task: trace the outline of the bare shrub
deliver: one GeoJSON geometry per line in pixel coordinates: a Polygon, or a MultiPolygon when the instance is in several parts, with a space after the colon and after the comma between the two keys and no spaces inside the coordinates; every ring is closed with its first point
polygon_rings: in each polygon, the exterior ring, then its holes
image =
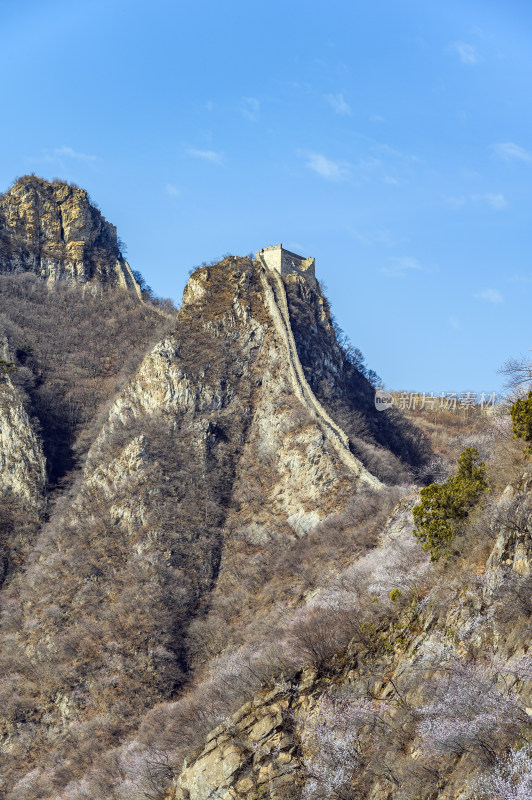
{"type": "Polygon", "coordinates": [[[49,468],[49,479],[53,484],[75,465],[77,456],[85,452],[94,434],[95,412],[115,393],[118,383],[122,382],[136,369],[148,347],[160,338],[172,323],[173,315],[163,315],[148,303],[141,304],[125,290],[99,286],[96,295],[86,287],[67,281],[48,286],[42,279],[30,274],[0,275],[0,300],[2,307],[0,318],[0,335],[4,333],[18,365],[13,379],[29,394],[31,412],[39,419],[49,468]],[[78,438],[77,455],[73,451],[78,438]]]}

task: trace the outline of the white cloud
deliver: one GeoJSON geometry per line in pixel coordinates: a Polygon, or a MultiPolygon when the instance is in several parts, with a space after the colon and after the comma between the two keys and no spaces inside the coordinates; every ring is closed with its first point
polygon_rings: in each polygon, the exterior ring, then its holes
{"type": "Polygon", "coordinates": [[[287,86],[295,90],[300,90],[306,94],[312,93],[313,89],[312,84],[307,82],[288,81],[287,86]]]}
{"type": "Polygon", "coordinates": [[[461,326],[460,322],[457,318],[453,316],[454,317],[450,317],[448,321],[451,327],[455,330],[460,330],[461,326]]]}
{"type": "Polygon", "coordinates": [[[378,228],[362,230],[355,228],[349,228],[348,233],[363,245],[369,247],[376,246],[395,247],[401,242],[393,237],[388,229],[380,229],[378,228]]]}
{"type": "Polygon", "coordinates": [[[337,114],[342,115],[351,115],[352,111],[350,106],[344,98],[343,93],[339,93],[326,95],[326,99],[331,106],[337,114]]]}
{"type": "Polygon", "coordinates": [[[461,195],[448,197],[447,201],[451,207],[457,210],[463,208],[466,204],[471,202],[477,204],[486,204],[494,210],[498,211],[502,210],[508,206],[507,200],[502,193],[478,193],[467,196],[461,195]]]}
{"type": "Polygon", "coordinates": [[[520,146],[512,142],[506,142],[504,143],[495,143],[490,147],[497,156],[505,160],[518,160],[527,163],[532,163],[532,153],[520,146]]]}
{"type": "Polygon", "coordinates": [[[401,170],[404,161],[408,164],[419,163],[419,159],[413,155],[399,151],[386,144],[377,142],[368,138],[369,145],[364,155],[356,162],[351,162],[344,160],[333,160],[320,153],[299,150],[298,154],[306,158],[308,167],[318,174],[327,179],[337,181],[350,179],[359,185],[370,182],[382,182],[390,186],[398,186],[405,182],[401,170]]]}
{"type": "Polygon", "coordinates": [[[482,59],[474,45],[461,41],[457,41],[450,44],[448,50],[457,53],[463,64],[474,65],[482,61],[482,59]]]}
{"type": "Polygon", "coordinates": [[[332,161],[322,154],[316,153],[307,153],[307,164],[308,168],[327,180],[338,181],[345,180],[349,175],[349,171],[350,165],[344,161],[332,161]]]}
{"type": "Polygon", "coordinates": [[[482,194],[477,194],[471,195],[471,199],[476,202],[486,203],[494,210],[501,210],[507,207],[508,204],[503,194],[499,193],[498,194],[490,193],[486,193],[482,194]]]}
{"type": "Polygon", "coordinates": [[[381,160],[371,155],[361,158],[357,165],[357,170],[363,173],[370,173],[374,172],[384,166],[381,160]]]}
{"type": "Polygon", "coordinates": [[[68,146],[63,146],[59,148],[55,148],[51,153],[58,158],[65,157],[85,161],[93,161],[97,159],[96,155],[91,155],[76,151],[72,148],[68,146]]]}
{"type": "Polygon", "coordinates": [[[531,284],[532,282],[532,275],[518,275],[520,274],[512,276],[512,281],[515,282],[520,283],[531,284]]]}
{"type": "Polygon", "coordinates": [[[64,145],[53,149],[45,149],[42,151],[43,155],[38,158],[31,158],[30,161],[44,163],[60,163],[67,159],[72,159],[85,162],[94,162],[98,160],[97,156],[84,153],[75,150],[69,146],[64,145]]]}
{"type": "Polygon", "coordinates": [[[375,142],[374,149],[381,155],[399,159],[406,162],[421,163],[421,159],[414,154],[402,151],[387,144],[382,142],[375,142]]]}
{"type": "Polygon", "coordinates": [[[257,121],[259,116],[260,108],[260,103],[258,99],[253,97],[246,97],[242,98],[241,113],[249,120],[253,122],[257,121]]]}
{"type": "Polygon", "coordinates": [[[380,271],[390,277],[402,278],[412,271],[419,271],[423,269],[423,267],[417,259],[407,256],[400,257],[393,257],[389,258],[386,266],[382,267],[380,271]]]}
{"type": "Polygon", "coordinates": [[[186,151],[189,156],[203,160],[208,161],[212,163],[218,164],[222,163],[223,159],[223,154],[219,152],[211,150],[202,150],[191,148],[186,151]]]}
{"type": "Polygon", "coordinates": [[[503,302],[503,297],[501,293],[495,289],[487,288],[478,293],[474,295],[476,298],[484,300],[495,304],[503,302]]]}
{"type": "Polygon", "coordinates": [[[181,194],[181,190],[177,187],[172,184],[168,183],[167,185],[166,183],[166,191],[169,196],[173,197],[177,197],[181,194]]]}

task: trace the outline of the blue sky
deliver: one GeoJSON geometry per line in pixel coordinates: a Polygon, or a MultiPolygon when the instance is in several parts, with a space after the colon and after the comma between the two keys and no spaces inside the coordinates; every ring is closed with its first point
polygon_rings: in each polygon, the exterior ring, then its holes
{"type": "Polygon", "coordinates": [[[4,2],[0,6],[0,56],[2,75],[0,187],[5,189],[15,177],[29,172],[74,181],[87,189],[128,246],[128,259],[158,294],[179,300],[190,267],[230,252],[243,255],[274,242],[316,259],[318,277],[325,281],[338,323],[390,388],[423,391],[495,391],[502,383],[496,371],[506,359],[532,349],[530,310],[532,295],[531,225],[532,203],[532,7],[526,2],[417,2],[413,0],[269,2],[183,2],[119,0],[4,2]]]}

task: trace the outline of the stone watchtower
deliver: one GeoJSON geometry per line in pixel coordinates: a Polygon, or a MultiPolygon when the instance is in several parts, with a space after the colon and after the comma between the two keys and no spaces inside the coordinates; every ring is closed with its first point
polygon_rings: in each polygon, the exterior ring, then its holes
{"type": "Polygon", "coordinates": [[[284,275],[295,274],[305,278],[311,285],[315,284],[315,258],[305,258],[285,249],[280,244],[263,248],[255,254],[255,259],[259,261],[259,256],[270,269],[276,270],[279,274],[284,275]]]}

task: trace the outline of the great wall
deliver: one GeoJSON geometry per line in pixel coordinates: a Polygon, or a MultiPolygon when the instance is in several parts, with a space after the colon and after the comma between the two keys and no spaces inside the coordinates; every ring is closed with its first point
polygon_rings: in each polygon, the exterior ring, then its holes
{"type": "Polygon", "coordinates": [[[281,245],[261,249],[255,256],[261,267],[260,275],[269,312],[286,349],[293,391],[310,415],[318,421],[325,436],[338,453],[344,464],[361,480],[375,488],[382,488],[381,482],[367,470],[359,460],[351,452],[347,435],[330,417],[313,392],[305,376],[297,351],[291,325],[287,300],[282,275],[294,274],[302,277],[312,285],[316,284],[315,273],[315,259],[302,257],[283,249],[281,245]]]}

